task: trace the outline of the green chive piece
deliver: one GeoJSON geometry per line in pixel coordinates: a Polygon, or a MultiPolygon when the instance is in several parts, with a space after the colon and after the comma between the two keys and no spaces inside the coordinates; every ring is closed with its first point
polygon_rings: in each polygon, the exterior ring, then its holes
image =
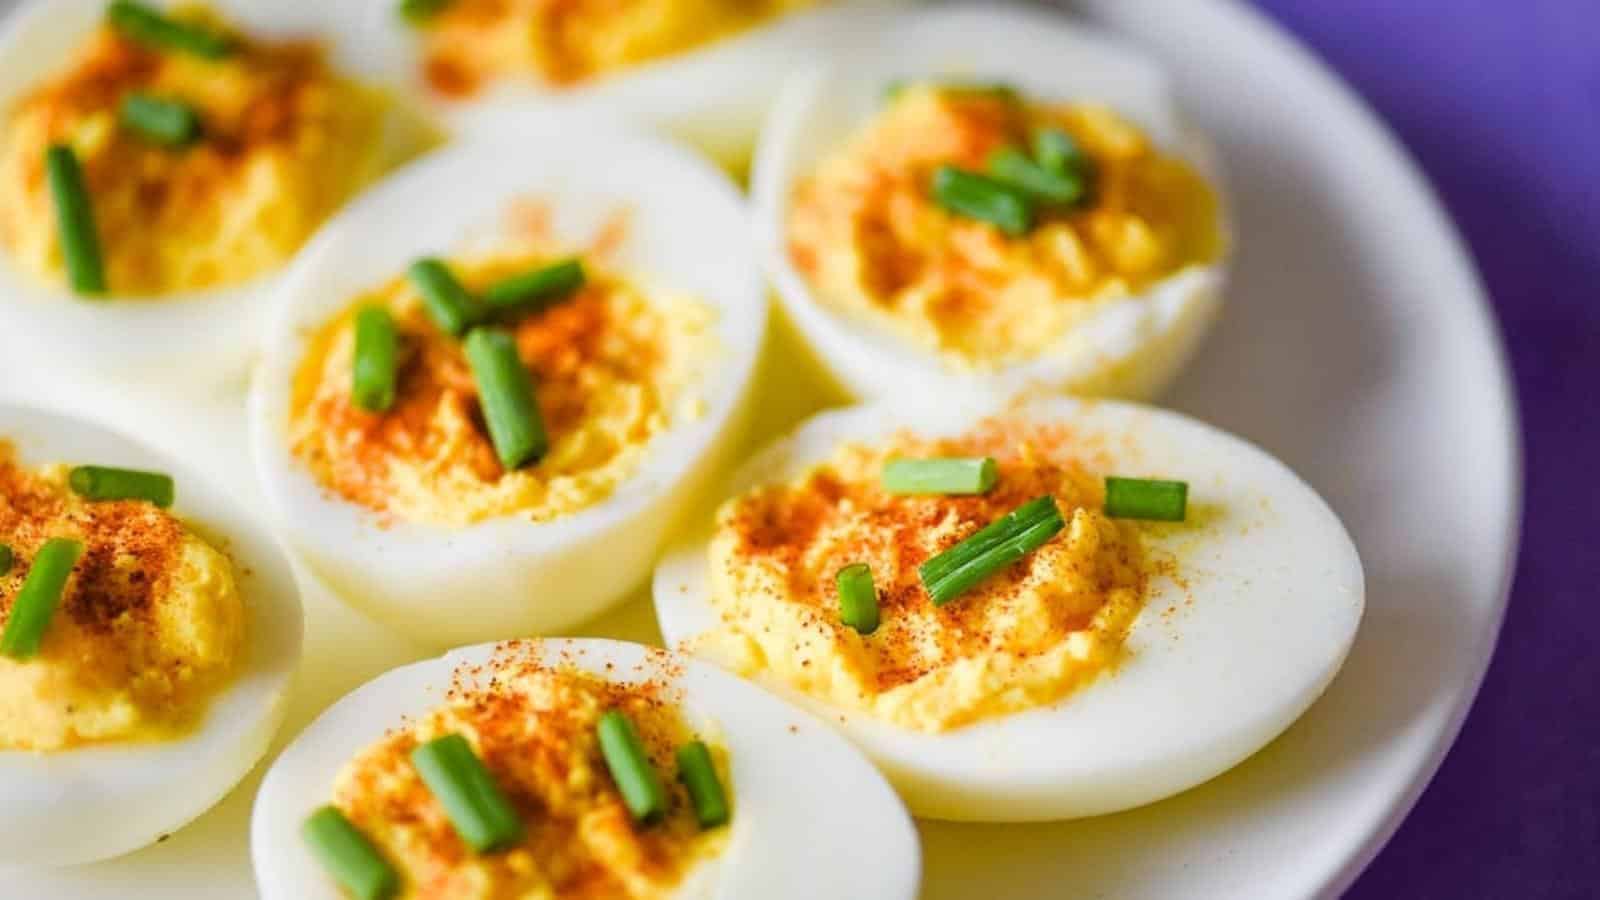
{"type": "Polygon", "coordinates": [[[841,621],[862,635],[871,635],[879,626],[879,611],[878,598],[870,566],[865,563],[853,563],[843,567],[836,573],[836,583],[839,599],[841,621]]]}
{"type": "Polygon", "coordinates": [[[14,553],[8,545],[0,544],[0,577],[9,573],[14,563],[14,553]]]}
{"type": "Polygon", "coordinates": [[[370,412],[386,412],[395,402],[398,367],[399,339],[395,321],[386,309],[375,305],[360,309],[355,320],[355,342],[352,373],[352,399],[357,406],[370,412]]]}
{"type": "Polygon", "coordinates": [[[163,508],[170,507],[176,498],[173,478],[163,473],[89,465],[74,467],[69,473],[68,482],[73,492],[89,501],[143,500],[163,508]]]}
{"type": "Polygon", "coordinates": [[[81,294],[100,294],[107,291],[98,233],[92,207],[80,164],[73,150],[66,145],[53,145],[48,149],[46,159],[47,176],[54,202],[59,238],[70,285],[74,292],[81,294]]]}
{"type": "Polygon", "coordinates": [[[704,830],[726,825],[730,817],[726,795],[713,763],[709,749],[704,742],[696,740],[679,748],[676,753],[679,777],[689,794],[698,824],[704,830]]]}
{"type": "Polygon", "coordinates": [[[990,96],[999,99],[1015,102],[1020,98],[1020,94],[1014,86],[1007,83],[995,81],[925,81],[913,79],[896,79],[889,82],[884,88],[884,98],[891,101],[897,98],[907,90],[921,84],[926,84],[940,92],[961,95],[990,96]]]}
{"type": "Polygon", "coordinates": [[[45,543],[35,556],[23,584],[16,594],[4,632],[0,636],[0,654],[16,660],[28,659],[37,652],[56,609],[61,601],[67,582],[76,563],[84,551],[84,545],[80,541],[64,538],[52,538],[45,543]]]}
{"type": "Polygon", "coordinates": [[[408,270],[409,278],[422,296],[424,309],[436,326],[450,335],[459,336],[483,317],[480,303],[466,291],[445,263],[435,258],[423,258],[412,263],[408,270]]]}
{"type": "Polygon", "coordinates": [[[1038,498],[1025,504],[946,551],[925,561],[919,569],[924,581],[946,575],[960,566],[965,558],[981,554],[1004,542],[1007,536],[1005,530],[998,528],[1000,524],[1009,520],[1020,520],[1024,523],[1048,519],[1056,504],[1047,496],[1038,498]],[[963,553],[952,553],[959,548],[963,553]]]}
{"type": "Polygon", "coordinates": [[[1061,176],[1076,175],[1082,178],[1090,174],[1092,162],[1081,146],[1064,130],[1057,128],[1042,128],[1033,135],[1033,154],[1039,165],[1051,173],[1061,176]]]}
{"type": "Polygon", "coordinates": [[[320,808],[305,820],[301,829],[302,838],[322,865],[334,879],[357,900],[387,900],[399,891],[399,875],[369,841],[337,808],[330,805],[320,808]]]}
{"type": "Polygon", "coordinates": [[[1024,234],[1033,226],[1033,204],[1026,193],[1008,184],[977,173],[970,172],[945,164],[935,171],[933,182],[934,199],[948,211],[992,224],[1008,235],[1015,237],[1024,234]]]}
{"type": "Polygon", "coordinates": [[[484,290],[484,300],[492,309],[525,311],[542,308],[566,298],[585,284],[586,276],[581,260],[573,258],[503,279],[484,290]]]}
{"type": "Polygon", "coordinates": [[[414,24],[424,23],[450,5],[451,0],[402,0],[399,6],[400,15],[408,21],[414,24]]]}
{"type": "Polygon", "coordinates": [[[1036,200],[1053,205],[1070,205],[1078,202],[1086,195],[1082,178],[1075,173],[1059,173],[1036,162],[1015,147],[1003,147],[996,150],[988,160],[988,172],[996,178],[1024,191],[1036,200]]]}
{"type": "Polygon", "coordinates": [[[174,148],[188,145],[198,138],[200,131],[200,119],[194,108],[182,101],[145,94],[130,94],[124,98],[120,108],[120,119],[122,124],[154,143],[174,148]]]}
{"type": "Polygon", "coordinates": [[[992,574],[1016,562],[1063,529],[1065,524],[1053,497],[1047,495],[1025,504],[966,539],[923,563],[919,568],[919,576],[934,605],[941,606],[972,588],[992,574]]]}
{"type": "Polygon", "coordinates": [[[609,771],[634,819],[641,822],[653,822],[665,814],[668,800],[665,788],[650,761],[633,723],[622,711],[613,709],[602,715],[597,726],[599,744],[609,771]]]}
{"type": "Polygon", "coordinates": [[[977,458],[892,459],[884,465],[881,475],[881,483],[886,491],[896,494],[983,494],[993,488],[998,478],[997,463],[992,457],[977,458]]]}
{"type": "Polygon", "coordinates": [[[524,833],[523,823],[467,740],[461,734],[447,734],[418,747],[411,752],[412,764],[429,790],[440,803],[459,836],[474,850],[481,853],[503,848],[521,839],[524,833]]]}
{"type": "Polygon", "coordinates": [[[210,59],[218,59],[229,55],[234,49],[232,40],[200,26],[175,20],[144,4],[127,0],[114,0],[108,8],[107,17],[111,25],[125,37],[155,49],[179,51],[210,59]]]}
{"type": "Polygon", "coordinates": [[[1137,479],[1108,476],[1105,480],[1105,514],[1114,518],[1177,522],[1185,521],[1188,485],[1182,481],[1137,479]]]}
{"type": "Polygon", "coordinates": [[[479,400],[497,456],[506,470],[513,470],[541,458],[548,448],[548,440],[535,396],[533,377],[519,357],[514,339],[502,329],[476,328],[470,332],[464,342],[464,349],[479,391],[479,400]]]}

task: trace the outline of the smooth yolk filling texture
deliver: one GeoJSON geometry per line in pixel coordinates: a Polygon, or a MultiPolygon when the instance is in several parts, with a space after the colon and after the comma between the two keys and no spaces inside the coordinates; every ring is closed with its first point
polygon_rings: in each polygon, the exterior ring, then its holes
{"type": "Polygon", "coordinates": [[[984,368],[1040,355],[1105,302],[1135,293],[1187,267],[1215,260],[1222,248],[1215,194],[1190,164],[1159,151],[1141,131],[1102,106],[1031,103],[1007,91],[944,88],[923,85],[901,89],[879,115],[794,188],[787,223],[790,258],[824,304],[876,323],[964,368],[984,368]],[[983,173],[993,152],[1009,145],[1027,151],[1033,132],[1049,126],[1069,133],[1090,158],[1090,190],[1084,203],[1059,209],[1041,207],[1033,230],[1013,238],[990,224],[945,211],[930,190],[935,170],[947,164],[983,173]]]}
{"type": "MultiPolygon", "coordinates": [[[[458,340],[433,326],[411,281],[401,276],[369,293],[321,330],[296,375],[289,437],[294,451],[322,485],[341,497],[402,521],[459,526],[513,513],[544,522],[597,504],[639,468],[653,439],[676,423],[700,415],[701,399],[692,389],[715,350],[713,311],[697,301],[671,296],[651,299],[636,285],[586,256],[587,283],[572,297],[508,323],[522,358],[534,376],[537,400],[551,444],[547,455],[516,472],[503,470],[483,422],[475,382],[458,340]],[[383,413],[370,413],[353,404],[350,393],[355,311],[373,303],[390,309],[402,336],[402,355],[395,406],[383,413]]],[[[545,241],[449,263],[464,287],[472,291],[563,257],[562,252],[545,241]]]]}
{"type": "Polygon", "coordinates": [[[904,434],[881,446],[846,445],[796,481],[764,485],[729,501],[719,510],[710,549],[712,600],[722,621],[693,648],[748,676],[770,677],[836,707],[862,712],[906,728],[935,732],[1057,701],[1117,661],[1125,633],[1143,604],[1149,570],[1136,526],[1103,515],[1103,488],[1068,431],[996,420],[963,437],[930,440],[904,434]],[[932,605],[918,577],[917,566],[1016,508],[1042,495],[1053,495],[1067,523],[1064,530],[1038,549],[942,607],[932,605]],[[981,496],[890,495],[878,483],[883,464],[892,458],[995,456],[1000,472],[997,487],[981,496]],[[835,577],[840,568],[860,561],[870,565],[879,597],[880,626],[866,637],[841,622],[835,577]]]}
{"type": "MultiPolygon", "coordinates": [[[[728,828],[700,831],[686,790],[673,777],[675,747],[694,739],[682,717],[672,688],[659,672],[640,672],[640,681],[607,681],[568,667],[542,665],[518,643],[503,646],[489,666],[457,672],[444,706],[397,730],[355,757],[336,778],[333,802],[401,873],[401,897],[422,900],[517,900],[558,897],[567,900],[652,900],[669,897],[697,864],[720,853],[726,845],[728,828]],[[409,761],[411,750],[431,739],[450,733],[464,735],[527,826],[524,841],[506,850],[479,855],[462,842],[409,761]],[[606,766],[595,735],[600,716],[612,708],[629,715],[669,793],[669,808],[662,820],[644,826],[634,823],[606,766]]],[[[726,755],[713,746],[713,760],[727,786],[726,755]]]]}
{"type": "Polygon", "coordinates": [[[553,86],[571,85],[608,73],[696,47],[793,11],[816,5],[817,0],[545,0],[456,0],[423,23],[424,72],[429,85],[446,96],[469,96],[489,80],[509,76],[529,77],[553,86]]]}
{"type": "Polygon", "coordinates": [[[243,652],[246,614],[230,561],[169,514],[146,502],[86,502],[67,488],[67,466],[57,465],[34,471],[16,464],[9,446],[0,443],[0,542],[12,548],[17,563],[0,580],[0,628],[4,627],[34,555],[51,538],[73,538],[86,544],[36,655],[22,661],[0,656],[0,749],[54,751],[95,743],[175,737],[195,726],[213,696],[239,667],[243,652]]]}
{"type": "MultiPolygon", "coordinates": [[[[0,144],[0,241],[19,268],[45,282],[63,284],[63,263],[44,160],[50,144],[67,144],[79,157],[94,213],[109,287],[115,295],[151,296],[237,284],[281,267],[326,218],[378,173],[383,162],[382,133],[389,106],[381,95],[333,73],[320,47],[306,41],[274,44],[240,40],[236,52],[217,60],[147,48],[103,26],[75,53],[62,72],[23,97],[10,114],[0,144]],[[192,145],[175,149],[156,144],[118,121],[122,100],[136,93],[181,101],[199,112],[202,133],[192,145]]],[[[196,9],[179,14],[198,21],[211,18],[196,9]]]]}

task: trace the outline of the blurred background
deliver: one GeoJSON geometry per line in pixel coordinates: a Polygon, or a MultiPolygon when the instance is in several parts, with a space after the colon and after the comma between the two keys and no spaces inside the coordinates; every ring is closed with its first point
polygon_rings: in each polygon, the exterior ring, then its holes
{"type": "Polygon", "coordinates": [[[1353,898],[1581,898],[1600,894],[1600,678],[1600,608],[1595,603],[1600,577],[1600,494],[1590,477],[1600,459],[1600,418],[1594,411],[1600,382],[1600,80],[1600,4],[1589,0],[1254,0],[1254,4],[1309,45],[1373,105],[1419,160],[1468,242],[1490,293],[1509,350],[1523,420],[1526,488],[1522,552],[1499,649],[1458,742],[1407,821],[1349,894],[1353,898]]]}

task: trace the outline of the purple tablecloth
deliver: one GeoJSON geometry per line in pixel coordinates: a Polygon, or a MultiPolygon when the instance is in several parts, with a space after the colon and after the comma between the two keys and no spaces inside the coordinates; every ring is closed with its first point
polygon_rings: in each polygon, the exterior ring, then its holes
{"type": "Polygon", "coordinates": [[[1425,168],[1466,237],[1487,283],[1511,355],[1524,427],[1527,496],[1522,555],[1499,649],[1461,737],[1408,820],[1350,893],[1351,898],[1600,898],[1600,492],[1595,486],[1600,470],[1600,0],[1256,0],[1257,4],[1320,53],[1385,117],[1425,168]]]}

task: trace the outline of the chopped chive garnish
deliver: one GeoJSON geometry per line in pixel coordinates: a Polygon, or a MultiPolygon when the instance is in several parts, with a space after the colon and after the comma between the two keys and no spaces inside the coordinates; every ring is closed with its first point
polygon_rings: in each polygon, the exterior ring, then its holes
{"type": "Polygon", "coordinates": [[[653,822],[666,812],[667,794],[658,774],[652,766],[633,723],[622,711],[612,709],[601,716],[597,728],[598,741],[609,771],[634,819],[641,822],[653,822]]]}
{"type": "Polygon", "coordinates": [[[991,96],[995,98],[1015,101],[1019,96],[1017,89],[1012,85],[1002,82],[966,81],[925,81],[913,79],[896,79],[889,82],[884,88],[884,99],[894,100],[908,89],[921,84],[926,84],[941,92],[983,96],[991,96]]]}
{"type": "Polygon", "coordinates": [[[573,258],[503,279],[487,288],[483,294],[484,301],[493,309],[525,311],[539,308],[566,298],[582,286],[586,276],[581,260],[573,258]]]}
{"type": "Polygon", "coordinates": [[[1020,236],[1031,228],[1033,221],[1033,204],[1026,193],[1004,182],[944,164],[934,173],[933,192],[935,200],[948,211],[992,224],[1010,236],[1020,236]]]}
{"type": "Polygon", "coordinates": [[[170,147],[181,147],[193,142],[200,134],[200,118],[193,107],[180,101],[147,94],[129,94],[120,106],[120,119],[123,124],[153,142],[170,147]]]}
{"type": "Polygon", "coordinates": [[[414,24],[422,23],[440,12],[450,4],[452,0],[402,0],[399,7],[400,14],[408,21],[414,24]]]}
{"type": "Polygon", "coordinates": [[[410,758],[415,769],[430,792],[440,803],[458,835],[474,850],[481,853],[499,849],[520,840],[524,833],[523,824],[485,766],[461,734],[448,734],[421,745],[412,751],[410,758]]]}
{"type": "Polygon", "coordinates": [[[836,573],[836,584],[839,598],[841,622],[863,635],[871,635],[879,626],[879,614],[878,597],[870,567],[865,563],[854,563],[843,567],[836,573]]]}
{"type": "Polygon", "coordinates": [[[1059,173],[1036,162],[1015,147],[1003,147],[996,150],[988,160],[988,172],[997,179],[1021,189],[1037,200],[1051,205],[1070,205],[1078,202],[1085,195],[1084,182],[1076,173],[1059,173]]]}
{"type": "Polygon", "coordinates": [[[726,795],[713,763],[709,749],[705,743],[697,740],[680,747],[676,753],[679,777],[689,794],[698,823],[702,829],[710,829],[726,824],[730,817],[726,795]]]}
{"type": "Polygon", "coordinates": [[[887,492],[899,494],[982,494],[993,488],[998,478],[997,464],[992,457],[977,458],[892,459],[884,465],[881,475],[881,484],[887,492]]]}
{"type": "Polygon", "coordinates": [[[463,345],[479,392],[479,400],[497,456],[506,470],[514,470],[541,457],[548,448],[548,439],[536,400],[532,375],[520,359],[514,339],[506,331],[490,328],[477,328],[469,333],[463,345]]]}
{"type": "Polygon", "coordinates": [[[941,606],[970,589],[992,574],[1016,562],[1028,553],[1042,545],[1063,528],[1065,524],[1053,497],[1046,495],[1025,504],[959,543],[924,562],[919,568],[919,576],[934,605],[941,606]]]}
{"type": "Polygon", "coordinates": [[[86,184],[77,158],[70,146],[54,145],[48,149],[46,159],[47,176],[53,198],[57,221],[58,235],[69,282],[74,292],[81,294],[99,294],[105,292],[106,286],[98,232],[86,184]]]}
{"type": "Polygon", "coordinates": [[[1105,480],[1105,498],[1104,511],[1109,517],[1118,518],[1180,522],[1185,520],[1188,484],[1182,481],[1137,479],[1108,476],[1105,480]]]}
{"type": "Polygon", "coordinates": [[[69,472],[68,483],[73,492],[90,501],[143,500],[163,508],[171,506],[175,498],[175,486],[172,477],[161,473],[99,466],[87,465],[75,467],[69,472]]]}
{"type": "Polygon", "coordinates": [[[1064,130],[1057,128],[1042,128],[1033,135],[1033,153],[1040,166],[1056,175],[1076,175],[1082,178],[1090,173],[1091,161],[1080,145],[1064,130]]]}
{"type": "Polygon", "coordinates": [[[423,258],[412,263],[408,270],[409,278],[422,296],[424,309],[436,326],[450,335],[459,336],[482,318],[481,304],[469,294],[443,262],[433,258],[423,258]]]}
{"type": "Polygon", "coordinates": [[[0,544],[0,577],[8,574],[14,562],[14,556],[13,552],[9,546],[4,544],[0,544]]]}
{"type": "Polygon", "coordinates": [[[399,875],[367,839],[337,808],[330,805],[319,809],[306,819],[301,828],[302,838],[322,865],[334,879],[357,900],[386,900],[398,892],[399,875]]]}
{"type": "Polygon", "coordinates": [[[233,43],[229,38],[200,26],[175,20],[144,4],[127,0],[116,0],[108,6],[107,17],[111,25],[125,37],[155,49],[180,51],[211,59],[223,58],[233,51],[233,43]]]}
{"type": "Polygon", "coordinates": [[[355,320],[355,342],[352,371],[352,399],[357,406],[370,412],[385,412],[395,402],[398,366],[399,338],[394,320],[385,308],[370,305],[359,311],[355,320]]]}
{"type": "Polygon", "coordinates": [[[0,655],[19,660],[33,656],[37,651],[62,596],[74,566],[85,548],[80,541],[64,538],[52,538],[45,543],[35,556],[22,585],[16,594],[4,632],[0,636],[0,655]]]}
{"type": "Polygon", "coordinates": [[[959,548],[965,550],[967,556],[975,555],[1003,542],[1007,536],[1001,525],[1012,520],[1027,522],[1050,518],[1052,510],[1056,508],[1052,498],[1046,495],[1032,500],[945,551],[925,561],[919,569],[926,582],[930,576],[942,576],[961,564],[964,555],[951,553],[959,548]]]}

